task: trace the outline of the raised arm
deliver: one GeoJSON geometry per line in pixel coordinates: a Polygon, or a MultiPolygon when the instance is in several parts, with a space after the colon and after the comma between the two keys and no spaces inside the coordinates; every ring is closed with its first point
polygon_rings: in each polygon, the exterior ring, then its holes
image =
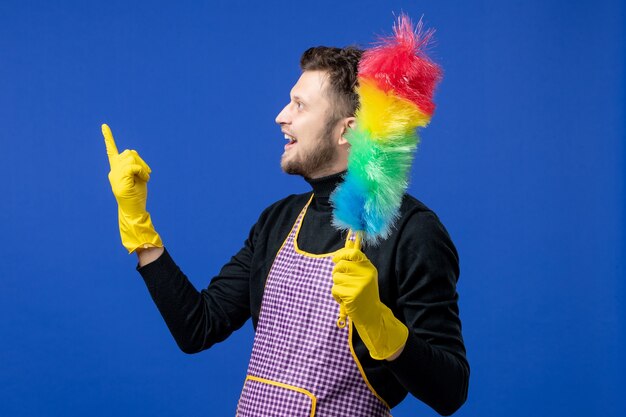
{"type": "Polygon", "coordinates": [[[147,183],[150,177],[151,170],[135,150],[127,150],[119,153],[110,129],[105,123],[102,128],[107,154],[110,165],[109,180],[118,205],[119,229],[123,246],[131,253],[136,252],[138,259],[138,268],[156,305],[180,349],[187,353],[198,352],[225,338],[244,323],[250,317],[249,294],[249,266],[251,261],[254,236],[254,228],[244,246],[222,269],[205,290],[198,291],[176,264],[164,247],[160,237],[155,230],[146,208],[147,196],[147,183]]]}

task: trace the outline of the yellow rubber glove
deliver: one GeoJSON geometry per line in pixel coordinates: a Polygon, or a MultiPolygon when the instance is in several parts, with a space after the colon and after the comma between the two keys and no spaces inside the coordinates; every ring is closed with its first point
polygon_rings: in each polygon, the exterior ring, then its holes
{"type": "Polygon", "coordinates": [[[341,309],[350,317],[360,336],[373,358],[379,360],[388,359],[401,350],[404,346],[408,337],[408,327],[395,317],[390,309],[380,301],[378,286],[378,274],[375,267],[360,249],[360,240],[358,236],[355,241],[348,240],[346,247],[336,252],[333,259],[336,265],[333,270],[333,280],[332,295],[339,304],[341,309]]]}
{"type": "Polygon", "coordinates": [[[126,150],[119,154],[112,134],[108,125],[103,124],[102,129],[111,170],[108,175],[113,192],[118,204],[118,214],[120,233],[123,246],[131,253],[138,248],[159,247],[163,246],[161,239],[154,228],[149,214],[146,210],[147,194],[147,183],[150,177],[151,170],[135,150],[126,150]]]}

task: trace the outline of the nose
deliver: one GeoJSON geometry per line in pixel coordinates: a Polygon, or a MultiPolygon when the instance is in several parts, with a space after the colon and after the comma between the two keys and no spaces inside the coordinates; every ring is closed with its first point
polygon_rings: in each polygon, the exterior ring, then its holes
{"type": "Polygon", "coordinates": [[[289,123],[289,114],[288,110],[289,104],[287,104],[280,112],[275,118],[275,122],[280,125],[289,123]]]}

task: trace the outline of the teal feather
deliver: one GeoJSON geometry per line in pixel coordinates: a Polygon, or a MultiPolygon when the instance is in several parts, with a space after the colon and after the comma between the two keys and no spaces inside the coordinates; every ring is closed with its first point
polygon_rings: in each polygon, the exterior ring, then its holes
{"type": "Polygon", "coordinates": [[[341,230],[350,230],[361,233],[364,244],[376,245],[380,240],[388,237],[399,214],[399,210],[403,196],[408,186],[408,174],[419,139],[416,131],[409,134],[399,135],[390,141],[378,142],[373,139],[368,131],[359,130],[358,128],[348,132],[347,138],[351,146],[348,162],[348,169],[343,181],[331,196],[331,201],[334,207],[333,225],[341,230]]]}

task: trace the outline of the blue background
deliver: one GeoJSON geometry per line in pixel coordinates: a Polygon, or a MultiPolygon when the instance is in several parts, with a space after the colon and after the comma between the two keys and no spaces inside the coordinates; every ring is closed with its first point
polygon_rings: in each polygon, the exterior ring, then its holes
{"type": "MultiPolygon", "coordinates": [[[[299,74],[298,60],[302,51],[312,45],[366,45],[378,34],[389,34],[394,12],[404,11],[437,30],[432,57],[444,67],[445,77],[436,96],[438,107],[431,125],[424,132],[412,174],[411,192],[437,212],[452,236],[461,256],[460,306],[471,371],[469,398],[458,416],[626,416],[625,215],[625,5],[618,1],[444,1],[186,2],[5,1],[0,2],[0,177],[2,184],[0,219],[0,416],[233,416],[245,373],[253,336],[251,324],[208,351],[188,357],[177,349],[135,268],[136,256],[128,256],[119,241],[115,203],[107,180],[108,164],[99,124],[109,122],[120,148],[136,148],[153,169],[148,206],[157,228],[173,256],[198,287],[203,287],[240,245],[263,208],[286,195],[309,190],[302,179],[283,174],[278,166],[284,140],[274,120],[299,74]]],[[[394,417],[437,414],[412,397],[394,410],[394,417]]]]}

